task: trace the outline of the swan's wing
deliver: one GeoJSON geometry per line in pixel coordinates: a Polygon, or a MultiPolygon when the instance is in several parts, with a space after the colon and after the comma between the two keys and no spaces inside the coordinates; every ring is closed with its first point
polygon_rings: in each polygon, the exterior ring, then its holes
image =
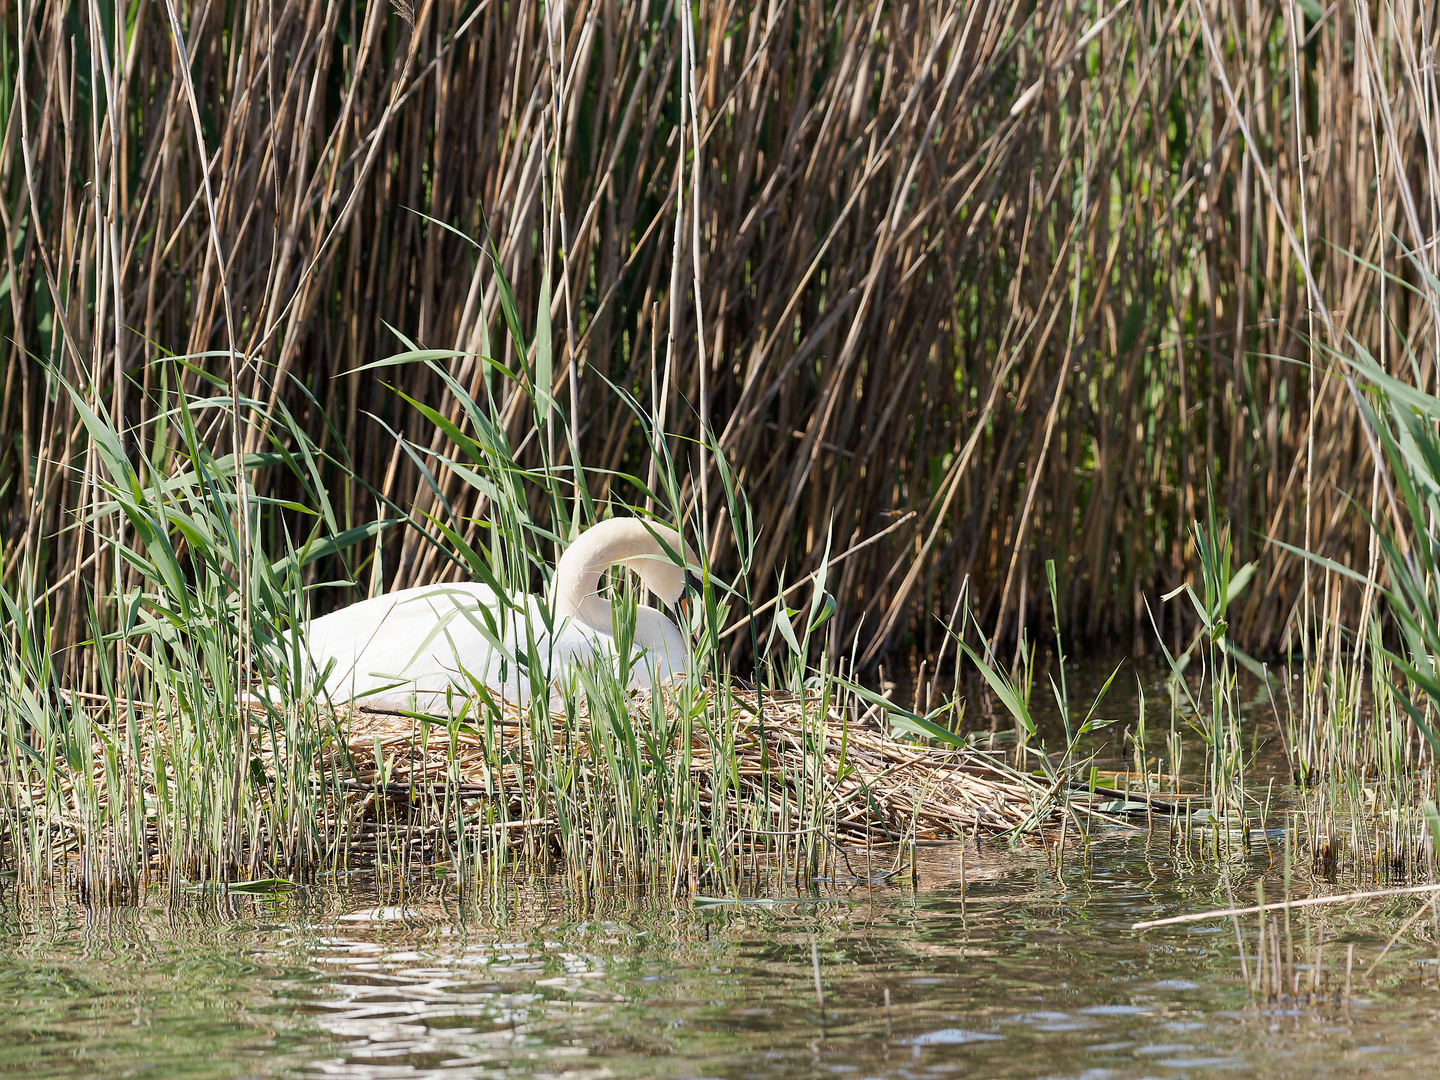
{"type": "Polygon", "coordinates": [[[378,635],[393,636],[434,622],[439,612],[468,608],[494,610],[498,608],[496,595],[488,586],[467,583],[424,586],[383,594],[351,605],[311,621],[306,639],[312,650],[364,648],[378,635]]]}
{"type": "MultiPolygon", "coordinates": [[[[528,596],[520,603],[502,602],[488,586],[465,583],[418,587],[374,597],[311,622],[306,647],[323,677],[322,690],[335,701],[351,700],[378,708],[430,710],[444,709],[450,697],[469,697],[477,687],[524,705],[536,684],[566,690],[577,668],[616,661],[614,636],[573,618],[547,631],[547,615],[538,597],[528,596]]],[[[631,686],[648,687],[687,673],[690,647],[679,629],[664,613],[642,606],[636,610],[635,653],[631,661],[631,686]]]]}
{"type": "Polygon", "coordinates": [[[343,700],[353,699],[395,707],[408,694],[441,694],[454,685],[462,694],[469,693],[467,673],[487,685],[516,639],[515,623],[529,620],[529,610],[502,607],[492,589],[469,583],[404,590],[363,601],[312,622],[307,644],[318,669],[325,673],[324,688],[332,697],[343,700]]]}
{"type": "Polygon", "coordinates": [[[349,659],[375,648],[382,648],[393,664],[406,662],[399,654],[408,642],[415,651],[443,615],[470,608],[491,611],[496,607],[495,594],[485,586],[435,586],[416,588],[385,594],[351,605],[311,622],[306,637],[309,650],[318,662],[322,656],[349,659]]]}

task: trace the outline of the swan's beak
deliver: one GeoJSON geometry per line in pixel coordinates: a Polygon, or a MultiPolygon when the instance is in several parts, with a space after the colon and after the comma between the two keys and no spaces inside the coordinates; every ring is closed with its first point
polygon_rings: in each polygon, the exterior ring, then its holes
{"type": "Polygon", "coordinates": [[[685,586],[675,605],[682,619],[686,633],[690,633],[692,629],[691,607],[703,594],[703,585],[700,577],[687,567],[685,573],[685,586]]]}

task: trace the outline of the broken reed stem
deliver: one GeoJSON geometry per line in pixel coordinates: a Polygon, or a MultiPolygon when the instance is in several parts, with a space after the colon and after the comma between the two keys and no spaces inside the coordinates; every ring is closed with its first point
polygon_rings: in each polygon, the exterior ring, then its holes
{"type": "Polygon", "coordinates": [[[1403,895],[1440,892],[1440,885],[1432,884],[1381,890],[1341,894],[1238,908],[1229,908],[1132,923],[1132,930],[1138,930],[1244,915],[1337,903],[1345,903],[1403,895]]]}

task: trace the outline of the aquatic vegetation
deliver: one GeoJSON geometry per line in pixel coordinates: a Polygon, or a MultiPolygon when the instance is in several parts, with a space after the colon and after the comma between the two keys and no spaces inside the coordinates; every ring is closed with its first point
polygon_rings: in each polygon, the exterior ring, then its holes
{"type": "MultiPolygon", "coordinates": [[[[449,451],[429,454],[435,491],[469,486],[483,495],[484,514],[409,513],[378,494],[374,521],[340,530],[317,472],[323,452],[283,414],[243,401],[245,426],[266,426],[270,450],[237,464],[209,450],[194,418],[234,408],[230,396],[198,398],[164,386],[163,422],[122,432],[72,390],[97,451],[103,500],[83,526],[103,537],[131,583],[100,580],[88,598],[89,652],[103,691],[75,691],[49,656],[43,597],[6,591],[0,658],[8,676],[0,687],[0,852],[28,887],[73,881],[91,898],[120,899],[150,885],[281,883],[356,864],[377,865],[397,874],[442,865],[473,889],[500,880],[515,863],[564,866],[584,888],[637,881],[670,891],[735,890],[777,875],[804,880],[860,871],[882,878],[900,872],[916,839],[1039,830],[1063,811],[1048,783],[957,746],[932,748],[896,739],[943,732],[951,701],[920,717],[840,675],[842,661],[810,646],[836,608],[823,562],[805,608],[754,609],[747,580],[719,581],[700,553],[689,573],[696,595],[673,666],[690,678],[638,692],[630,670],[642,612],[633,582],[617,564],[607,613],[619,662],[574,663],[553,688],[545,634],[493,632],[492,645],[537,691],[508,698],[477,667],[420,702],[378,702],[391,711],[370,715],[331,700],[328,652],[311,653],[304,568],[320,558],[348,559],[361,541],[377,541],[368,581],[377,589],[386,546],[402,525],[419,533],[450,564],[449,579],[482,581],[494,595],[553,594],[551,550],[580,551],[586,523],[617,512],[685,549],[665,520],[695,535],[666,431],[649,428],[653,480],[609,473],[605,503],[591,494],[591,472],[562,463],[521,466],[494,394],[475,400],[443,366],[449,355],[411,346],[384,363],[428,366],[462,408],[458,422],[415,400],[414,410],[448,438],[449,451]],[[757,684],[737,681],[720,646],[731,628],[756,627],[769,622],[757,684]],[[287,469],[307,498],[278,504],[250,485],[253,472],[287,469]],[[311,520],[310,533],[294,538],[274,525],[281,511],[311,520]],[[182,451],[166,452],[170,423],[183,429],[182,451]],[[276,558],[263,540],[283,535],[286,554],[276,558]]],[[[754,542],[749,504],[720,457],[719,490],[742,552],[754,542]]],[[[559,402],[536,400],[536,422],[568,442],[568,419],[559,402]]],[[[548,312],[540,308],[536,333],[512,344],[544,367],[548,312]]],[[[631,396],[616,388],[615,404],[650,422],[631,396]]],[[[423,447],[397,433],[397,451],[420,458],[423,447]]],[[[552,633],[561,611],[540,605],[552,633]]],[[[361,560],[344,586],[367,577],[361,560]]],[[[603,584],[588,570],[584,592],[603,584]]]]}
{"type": "MultiPolygon", "coordinates": [[[[1047,625],[1043,561],[1055,560],[1070,642],[1154,652],[1146,605],[1183,578],[1191,523],[1206,518],[1207,478],[1226,509],[1237,565],[1256,562],[1259,581],[1229,613],[1230,640],[1253,653],[1299,643],[1306,565],[1269,537],[1338,558],[1369,543],[1345,496],[1368,506],[1374,466],[1345,384],[1306,367],[1323,319],[1296,271],[1286,229],[1302,239],[1312,277],[1347,329],[1391,364],[1426,316],[1401,288],[1382,289],[1380,269],[1410,278],[1390,236],[1427,251],[1408,223],[1402,185],[1425,177],[1427,119],[1411,47],[1425,6],[1262,4],[1209,24],[1249,140],[1227,107],[1195,5],[1060,3],[899,5],[515,1],[503,17],[481,0],[433,5],[292,0],[272,22],[237,4],[116,5],[93,19],[79,0],[7,6],[0,100],[11,149],[0,158],[8,287],[0,315],[0,576],[13,590],[24,562],[56,589],[52,643],[80,689],[98,690],[73,644],[87,637],[85,592],[110,555],[71,522],[90,511],[91,451],[74,404],[34,360],[42,357],[125,430],[154,421],[165,353],[185,355],[176,388],[281,405],[322,454],[314,460],[342,532],[374,518],[376,491],[403,507],[480,517],[484,496],[395,448],[391,429],[443,451],[387,383],[455,421],[460,407],[429,367],[374,367],[395,350],[389,327],[453,353],[444,366],[475,397],[490,379],[522,465],[578,458],[601,471],[644,473],[645,440],[632,412],[613,408],[608,380],[634,396],[680,446],[696,447],[707,428],[752,496],[758,542],[747,555],[757,604],[818,569],[833,527],[836,551],[894,529],[838,567],[829,650],[898,670],[939,653],[947,614],[966,580],[976,617],[1007,640],[1047,625]],[[472,237],[491,241],[519,312],[554,311],[548,368],[495,332],[508,306],[472,237]],[[551,436],[546,399],[581,421],[551,436]],[[538,405],[537,436],[520,446],[538,405]]],[[[417,534],[405,534],[384,553],[386,585],[429,584],[445,560],[417,534]]],[[[265,451],[268,420],[238,409],[214,431],[218,453],[265,451]]],[[[1183,603],[1155,613],[1171,652],[1183,649],[1195,617],[1183,603]]],[[[256,497],[305,501],[287,470],[254,470],[256,497]]],[[[350,576],[345,560],[322,557],[301,572],[306,586],[350,576]]],[[[722,500],[707,500],[700,537],[724,536],[722,500]]],[[[718,489],[714,466],[681,469],[681,484],[718,489]]],[[[726,578],[738,575],[741,555],[722,544],[709,554],[726,578]]],[[[1349,625],[1359,625],[1360,597],[1338,597],[1349,625]]]]}
{"type": "MultiPolygon", "coordinates": [[[[412,848],[492,875],[516,851],[542,861],[560,852],[585,876],[731,887],[766,855],[802,876],[834,873],[835,851],[873,826],[901,846],[926,832],[988,826],[880,784],[855,755],[873,724],[952,773],[957,760],[992,776],[1007,801],[987,825],[1030,832],[1062,818],[1085,839],[1100,804],[1090,741],[1106,721],[1071,700],[1066,649],[1100,638],[1160,650],[1172,678],[1129,744],[1138,790],[1117,789],[1111,820],[1143,802],[1219,860],[1269,805],[1251,787],[1254,703],[1240,700],[1258,678],[1303,788],[1307,848],[1322,871],[1430,874],[1437,835],[1433,704],[1440,692],[1440,408],[1428,392],[1439,308],[1433,241],[1415,208],[1433,204],[1432,109],[1414,27],[1431,25],[1424,6],[1248,9],[1244,21],[1199,6],[477,5],[306,1],[261,24],[246,7],[17,5],[5,20],[0,207],[7,239],[0,447],[0,721],[5,855],[31,885],[73,875],[93,896],[126,894],[148,881],[298,878],[361,850],[398,866],[412,848]],[[312,690],[307,614],[417,583],[474,582],[505,595],[544,595],[557,558],[587,526],[617,515],[674,526],[696,548],[702,594],[685,627],[694,680],[637,698],[624,671],[580,670],[556,714],[485,694],[487,677],[357,745],[312,690]],[[968,697],[1014,725],[1013,755],[966,727],[968,697]],[[915,692],[909,709],[866,687],[881,658],[915,692]],[[1047,747],[1034,719],[1047,681],[1065,733],[1047,747]],[[1203,762],[1203,791],[1181,808],[1180,778],[1203,762]]],[[[617,638],[652,618],[631,582],[608,580],[617,638]]],[[[515,677],[534,671],[539,638],[515,634],[515,677]]]]}

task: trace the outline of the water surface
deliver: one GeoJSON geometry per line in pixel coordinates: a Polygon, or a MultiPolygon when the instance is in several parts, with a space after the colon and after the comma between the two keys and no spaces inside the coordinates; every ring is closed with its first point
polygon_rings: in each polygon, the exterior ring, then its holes
{"type": "MultiPolygon", "coordinates": [[[[1060,875],[1039,848],[967,847],[963,895],[957,846],[921,848],[919,882],[832,891],[815,900],[704,908],[616,891],[582,914],[559,882],[514,882],[489,905],[461,903],[447,883],[385,884],[363,877],[274,899],[204,897],[190,907],[89,910],[60,903],[0,900],[0,1073],[33,1077],[790,1077],[1113,1077],[1434,1075],[1440,1049],[1435,933],[1429,914],[1419,917],[1371,975],[1364,970],[1422,901],[1398,896],[1353,912],[1329,907],[1293,920],[1291,939],[1306,987],[1322,933],[1323,1002],[1253,1002],[1242,979],[1234,925],[1220,921],[1135,933],[1132,921],[1225,905],[1228,893],[1215,868],[1170,847],[1163,832],[1111,830],[1093,839],[1087,864],[1073,845],[1060,875]],[[1343,1001],[1347,944],[1354,945],[1351,998],[1343,1001]],[[818,956],[824,1005],[817,998],[813,959],[818,956]]],[[[1260,840],[1229,864],[1230,890],[1251,898],[1258,875],[1277,896],[1280,853],[1260,840]]],[[[1257,931],[1253,917],[1240,925],[1252,955],[1257,931]]],[[[1297,875],[1296,895],[1316,889],[1297,875]]]]}

